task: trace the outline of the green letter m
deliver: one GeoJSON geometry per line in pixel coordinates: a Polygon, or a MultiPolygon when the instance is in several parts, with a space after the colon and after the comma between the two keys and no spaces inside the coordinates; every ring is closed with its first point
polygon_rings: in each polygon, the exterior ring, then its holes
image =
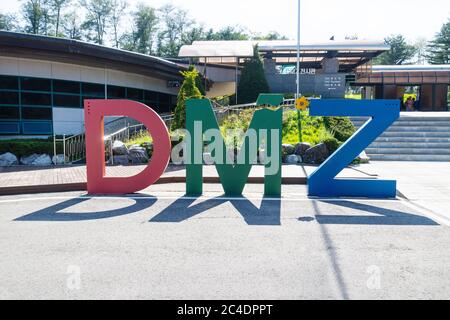
{"type": "MultiPolygon", "coordinates": [[[[186,190],[188,195],[201,195],[203,192],[203,150],[204,140],[203,136],[206,131],[213,129],[220,130],[211,103],[208,99],[191,99],[186,102],[186,128],[191,137],[190,145],[187,146],[187,151],[188,160],[186,175],[186,190]],[[197,132],[195,123],[202,122],[201,132],[197,132]]],[[[277,197],[281,196],[281,143],[282,117],[283,111],[281,108],[275,111],[265,109],[256,111],[250,124],[249,129],[256,133],[257,141],[257,147],[264,143],[266,153],[266,157],[270,157],[272,163],[265,162],[265,196],[277,197]],[[269,170],[272,166],[276,166],[274,170],[269,170]]],[[[256,150],[250,150],[249,135],[247,131],[241,151],[245,153],[245,159],[244,163],[233,164],[234,162],[227,161],[228,152],[223,152],[223,162],[215,164],[221,183],[227,196],[241,196],[248,179],[253,163],[257,163],[257,152],[250,152],[256,150]]],[[[223,145],[223,150],[226,150],[226,144],[221,134],[219,140],[214,142],[223,145]]],[[[239,154],[238,158],[242,158],[242,154],[239,154]]]]}

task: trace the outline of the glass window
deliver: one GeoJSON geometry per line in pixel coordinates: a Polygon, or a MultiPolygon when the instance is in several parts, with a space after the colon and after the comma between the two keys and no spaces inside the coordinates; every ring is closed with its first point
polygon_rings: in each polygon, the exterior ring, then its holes
{"type": "Polygon", "coordinates": [[[19,122],[0,122],[0,134],[19,134],[20,130],[19,122]]]}
{"type": "Polygon", "coordinates": [[[136,100],[140,101],[143,100],[143,90],[130,88],[127,88],[127,98],[132,100],[136,100]]]}
{"type": "Polygon", "coordinates": [[[82,91],[83,95],[95,96],[102,97],[104,98],[105,90],[105,86],[101,84],[86,83],[82,83],[82,91]]]}
{"type": "Polygon", "coordinates": [[[164,103],[171,103],[171,96],[167,94],[161,93],[159,95],[159,102],[164,103]]]}
{"type": "Polygon", "coordinates": [[[19,96],[17,92],[0,92],[0,104],[19,104],[19,96]]]}
{"type": "Polygon", "coordinates": [[[53,92],[69,93],[80,94],[80,83],[78,82],[59,80],[54,80],[53,83],[53,92]]]}
{"type": "Polygon", "coordinates": [[[21,78],[21,90],[42,91],[51,91],[51,80],[47,79],[31,78],[21,78]]]}
{"type": "Polygon", "coordinates": [[[12,107],[0,106],[0,119],[20,119],[20,111],[19,107],[12,107]]]}
{"type": "Polygon", "coordinates": [[[18,90],[18,77],[10,76],[0,76],[0,89],[5,89],[18,90]]]}
{"type": "Polygon", "coordinates": [[[125,98],[126,94],[125,93],[125,89],[124,87],[112,86],[108,86],[108,98],[116,99],[119,98],[125,98]]]}
{"type": "Polygon", "coordinates": [[[148,90],[144,91],[144,100],[149,101],[157,101],[158,99],[158,95],[157,93],[152,91],[146,91],[148,90]]]}
{"type": "Polygon", "coordinates": [[[21,92],[22,105],[51,105],[51,96],[50,94],[32,93],[27,93],[21,92]]]}
{"type": "Polygon", "coordinates": [[[78,95],[64,95],[54,94],[53,99],[53,104],[54,106],[67,107],[74,107],[78,108],[81,106],[80,103],[80,96],[78,95]]]}
{"type": "Polygon", "coordinates": [[[51,121],[35,121],[31,122],[22,122],[23,132],[25,134],[51,134],[53,131],[53,126],[51,121]]]}
{"type": "Polygon", "coordinates": [[[22,110],[22,117],[23,119],[42,120],[51,120],[52,118],[52,108],[45,108],[27,107],[23,107],[22,110]]]}

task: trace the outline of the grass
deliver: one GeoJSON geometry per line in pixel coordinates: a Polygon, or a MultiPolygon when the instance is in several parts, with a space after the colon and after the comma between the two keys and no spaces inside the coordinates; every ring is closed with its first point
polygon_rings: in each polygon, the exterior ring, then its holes
{"type": "Polygon", "coordinates": [[[362,99],[362,94],[346,94],[345,97],[345,99],[349,99],[360,100],[362,99]]]}

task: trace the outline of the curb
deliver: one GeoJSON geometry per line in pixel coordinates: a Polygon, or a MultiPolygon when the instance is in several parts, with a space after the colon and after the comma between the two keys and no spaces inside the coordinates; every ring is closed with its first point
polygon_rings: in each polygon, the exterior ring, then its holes
{"type": "MultiPolygon", "coordinates": [[[[28,194],[49,193],[83,191],[87,191],[87,182],[79,182],[81,183],[59,184],[38,185],[26,186],[0,187],[0,196],[28,194]]],[[[286,177],[282,179],[282,185],[307,185],[307,178],[303,177],[286,177]]],[[[154,185],[177,183],[186,183],[186,177],[161,177],[154,185]]],[[[220,184],[220,180],[219,177],[203,177],[203,183],[208,184],[220,184]]],[[[264,177],[249,177],[247,183],[250,184],[264,184],[264,177]]]]}

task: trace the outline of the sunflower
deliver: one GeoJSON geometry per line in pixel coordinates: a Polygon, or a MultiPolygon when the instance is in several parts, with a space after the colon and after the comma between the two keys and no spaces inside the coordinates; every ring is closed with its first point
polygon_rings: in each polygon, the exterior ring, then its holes
{"type": "Polygon", "coordinates": [[[306,110],[309,106],[310,102],[303,96],[297,99],[295,104],[297,109],[300,110],[306,110]]]}

